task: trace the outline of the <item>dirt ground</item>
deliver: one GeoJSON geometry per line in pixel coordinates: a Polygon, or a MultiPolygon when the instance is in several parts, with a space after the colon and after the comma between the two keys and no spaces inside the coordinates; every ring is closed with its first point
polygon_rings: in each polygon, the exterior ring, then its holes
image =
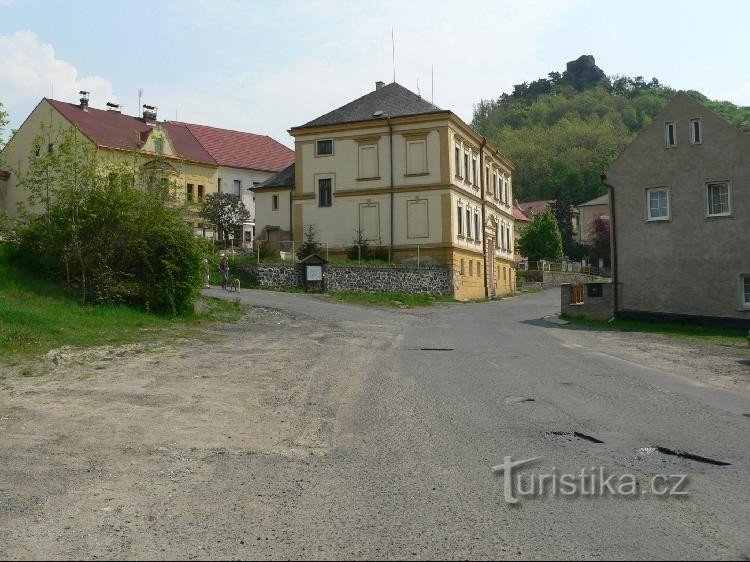
{"type": "Polygon", "coordinates": [[[562,339],[571,344],[592,348],[603,353],[666,371],[686,378],[697,385],[725,389],[750,395],[750,346],[742,341],[734,343],[718,343],[697,338],[673,337],[648,333],[605,331],[595,331],[570,325],[559,332],[562,339]]]}
{"type": "MultiPolygon", "coordinates": [[[[310,485],[305,473],[313,458],[325,456],[336,440],[345,439],[347,428],[337,427],[337,420],[353,417],[348,409],[360,391],[372,363],[398,342],[398,334],[349,332],[335,325],[261,308],[250,308],[242,322],[207,328],[203,339],[97,348],[85,352],[62,349],[18,365],[0,365],[0,556],[13,559],[76,558],[251,558],[259,541],[286,541],[285,535],[270,523],[293,506],[303,487],[310,485]]],[[[563,329],[557,334],[570,344],[590,347],[637,362],[663,366],[703,384],[750,393],[750,353],[739,345],[736,349],[659,336],[563,329]]]]}
{"type": "Polygon", "coordinates": [[[155,556],[234,557],[253,529],[246,520],[263,520],[265,511],[294,494],[294,489],[279,489],[279,482],[296,482],[295,477],[275,479],[275,473],[286,468],[302,473],[307,458],[326,453],[335,422],[335,409],[345,406],[361,381],[359,365],[366,365],[387,341],[365,340],[327,325],[294,318],[269,309],[254,308],[239,323],[207,329],[204,342],[179,341],[168,344],[151,343],[78,352],[64,349],[51,352],[40,361],[1,367],[3,388],[0,393],[0,556],[13,559],[76,558],[147,558],[155,556]],[[210,528],[227,517],[211,512],[219,505],[238,512],[235,544],[222,546],[226,530],[210,528]],[[358,357],[346,357],[349,367],[346,378],[341,378],[341,353],[355,345],[358,357]],[[274,464],[259,471],[269,458],[274,464]]]}

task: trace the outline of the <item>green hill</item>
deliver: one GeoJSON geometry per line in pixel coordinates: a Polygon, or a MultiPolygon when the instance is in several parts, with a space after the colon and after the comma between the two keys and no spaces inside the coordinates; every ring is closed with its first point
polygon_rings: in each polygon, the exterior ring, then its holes
{"type": "MultiPolygon", "coordinates": [[[[592,56],[586,55],[567,64],[565,73],[551,72],[548,77],[514,86],[512,93],[504,93],[496,100],[483,100],[475,105],[472,126],[515,161],[519,168],[514,175],[515,197],[521,200],[563,198],[579,203],[603,194],[599,177],[642,128],[648,125],[677,92],[654,78],[648,82],[642,77],[608,76],[597,66],[592,56]]],[[[750,132],[750,107],[739,107],[727,101],[712,101],[696,90],[687,93],[706,105],[743,130],[750,132]]]]}

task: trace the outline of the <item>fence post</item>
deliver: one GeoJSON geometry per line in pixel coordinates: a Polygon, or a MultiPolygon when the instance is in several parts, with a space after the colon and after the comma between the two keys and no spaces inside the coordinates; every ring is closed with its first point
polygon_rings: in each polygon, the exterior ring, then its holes
{"type": "Polygon", "coordinates": [[[296,263],[295,243],[295,242],[293,239],[291,242],[292,259],[292,263],[296,263]]]}
{"type": "Polygon", "coordinates": [[[257,262],[259,266],[260,261],[261,245],[261,241],[259,240],[256,241],[257,245],[257,262]]]}
{"type": "Polygon", "coordinates": [[[358,250],[358,265],[361,265],[361,245],[359,244],[357,244],[358,250]]]}
{"type": "Polygon", "coordinates": [[[417,245],[417,266],[419,269],[420,265],[420,247],[421,246],[417,245]]]}
{"type": "Polygon", "coordinates": [[[325,242],[326,254],[326,261],[329,261],[329,249],[328,242],[325,242]]]}

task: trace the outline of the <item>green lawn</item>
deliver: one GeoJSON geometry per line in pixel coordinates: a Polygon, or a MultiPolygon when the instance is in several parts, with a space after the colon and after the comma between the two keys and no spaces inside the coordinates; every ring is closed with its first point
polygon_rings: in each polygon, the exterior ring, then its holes
{"type": "Polygon", "coordinates": [[[733,346],[740,345],[747,342],[747,331],[739,328],[731,328],[704,326],[691,324],[650,322],[618,319],[611,322],[569,317],[565,315],[560,316],[572,324],[599,329],[603,329],[626,332],[657,333],[670,337],[681,338],[697,338],[714,343],[733,346]]]}
{"type": "Polygon", "coordinates": [[[408,308],[431,305],[436,302],[456,302],[452,296],[437,296],[420,294],[398,293],[367,293],[348,291],[349,292],[328,293],[325,295],[333,299],[349,303],[371,305],[377,305],[408,308]]]}
{"type": "Polygon", "coordinates": [[[241,308],[237,303],[202,298],[200,308],[201,312],[175,318],[162,317],[122,305],[106,305],[96,306],[84,305],[66,295],[60,287],[39,278],[10,262],[8,248],[0,243],[0,355],[20,353],[42,353],[59,346],[66,345],[87,347],[108,344],[118,344],[173,335],[184,335],[195,326],[220,320],[229,321],[240,318],[241,308]]]}

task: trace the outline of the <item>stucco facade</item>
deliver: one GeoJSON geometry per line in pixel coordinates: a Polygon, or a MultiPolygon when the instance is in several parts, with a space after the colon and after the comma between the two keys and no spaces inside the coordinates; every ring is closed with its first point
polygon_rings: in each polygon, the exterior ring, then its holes
{"type": "Polygon", "coordinates": [[[629,146],[607,172],[607,182],[614,187],[619,295],[618,310],[750,320],[750,135],[742,132],[690,97],[680,93],[629,146]]]}
{"type": "MultiPolygon", "coordinates": [[[[475,299],[505,294],[513,290],[514,277],[512,194],[512,163],[451,112],[436,109],[424,113],[394,116],[382,115],[349,122],[296,127],[289,131],[295,139],[295,179],[292,200],[291,224],[295,241],[303,240],[306,227],[313,224],[319,241],[335,252],[352,245],[360,232],[372,245],[387,248],[394,262],[425,260],[453,266],[456,298],[475,299]]],[[[258,206],[259,221],[268,222],[264,217],[258,206]]],[[[387,88],[406,90],[392,83],[387,88]]]]}
{"type": "MultiPolygon", "coordinates": [[[[170,172],[170,179],[174,182],[178,199],[185,202],[187,185],[194,185],[196,197],[200,185],[204,194],[216,192],[218,183],[218,167],[187,160],[177,155],[168,131],[157,123],[138,151],[120,149],[112,147],[100,146],[84,134],[79,129],[77,133],[84,142],[88,142],[97,148],[97,154],[104,168],[112,168],[123,165],[139,170],[158,159],[165,162],[170,172]],[[159,151],[155,145],[156,139],[162,139],[159,151]]],[[[46,139],[41,150],[54,149],[61,130],[71,128],[73,124],[45,99],[41,101],[2,150],[2,166],[10,171],[8,179],[4,181],[0,180],[0,212],[5,212],[12,218],[17,215],[19,204],[26,201],[28,193],[20,183],[18,178],[28,171],[29,159],[36,138],[41,135],[46,139]]]]}

